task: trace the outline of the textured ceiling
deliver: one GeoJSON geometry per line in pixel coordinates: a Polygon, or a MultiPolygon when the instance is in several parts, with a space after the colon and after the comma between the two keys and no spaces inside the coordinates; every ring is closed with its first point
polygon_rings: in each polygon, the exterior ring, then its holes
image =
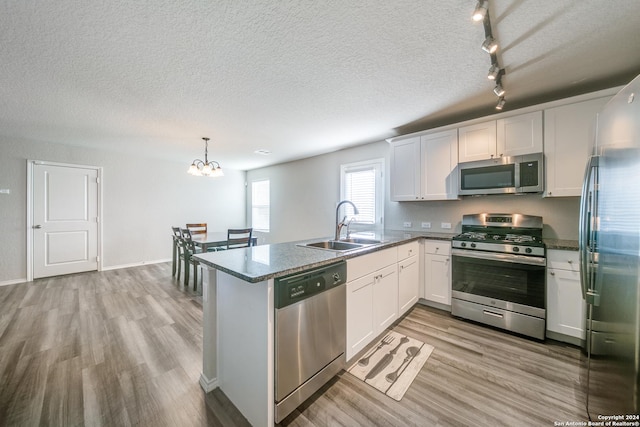
{"type": "MultiPolygon", "coordinates": [[[[483,27],[470,19],[476,0],[421,1],[312,1],[99,0],[4,0],[0,20],[0,132],[2,136],[134,152],[189,162],[203,154],[202,136],[211,137],[210,157],[233,169],[250,169],[373,141],[469,117],[494,113],[496,99],[486,75],[490,64],[488,55],[479,48],[484,38],[483,27]],[[259,148],[272,151],[269,157],[253,153],[259,148]]],[[[622,84],[640,72],[640,0],[490,0],[491,27],[501,46],[497,56],[506,70],[507,110],[532,103],[622,84]]]]}

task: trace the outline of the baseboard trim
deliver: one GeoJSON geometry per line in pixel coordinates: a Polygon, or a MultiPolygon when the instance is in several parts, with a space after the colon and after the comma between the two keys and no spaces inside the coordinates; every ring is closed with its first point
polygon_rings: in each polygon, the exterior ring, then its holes
{"type": "Polygon", "coordinates": [[[24,283],[28,282],[26,278],[20,278],[22,279],[17,279],[5,281],[0,282],[0,286],[7,286],[15,284],[24,283]]]}
{"type": "Polygon", "coordinates": [[[575,337],[560,333],[552,331],[546,330],[546,338],[552,339],[558,341],[570,344],[575,346],[584,348],[586,342],[580,338],[575,337]]]}
{"type": "Polygon", "coordinates": [[[423,305],[442,310],[446,311],[450,313],[451,311],[451,305],[447,305],[433,301],[427,300],[423,298],[420,298],[418,302],[419,303],[423,305]]]}
{"type": "Polygon", "coordinates": [[[171,259],[160,259],[162,260],[145,261],[136,263],[116,265],[112,266],[103,267],[101,271],[107,271],[120,269],[127,268],[143,266],[151,264],[157,264],[171,261],[171,259]]]}
{"type": "Polygon", "coordinates": [[[218,387],[218,382],[217,378],[209,379],[203,374],[205,373],[201,373],[199,381],[199,383],[202,389],[207,393],[211,391],[212,391],[218,387]]]}

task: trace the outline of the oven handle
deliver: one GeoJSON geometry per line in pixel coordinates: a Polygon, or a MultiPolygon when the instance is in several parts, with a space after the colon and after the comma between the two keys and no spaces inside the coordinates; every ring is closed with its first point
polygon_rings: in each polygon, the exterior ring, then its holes
{"type": "Polygon", "coordinates": [[[489,252],[477,251],[472,251],[454,248],[450,251],[453,256],[457,256],[478,259],[500,261],[518,264],[524,264],[544,267],[546,264],[546,258],[542,257],[538,257],[489,252]]]}

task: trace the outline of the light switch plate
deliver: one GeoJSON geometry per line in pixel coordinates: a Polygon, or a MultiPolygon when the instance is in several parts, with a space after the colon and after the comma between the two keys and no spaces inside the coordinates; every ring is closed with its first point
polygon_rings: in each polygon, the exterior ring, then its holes
{"type": "Polygon", "coordinates": [[[421,228],[428,229],[432,228],[431,227],[431,223],[429,222],[422,222],[421,224],[421,228]]]}
{"type": "Polygon", "coordinates": [[[412,227],[412,223],[410,222],[404,222],[403,226],[406,228],[408,228],[412,227]]]}
{"type": "Polygon", "coordinates": [[[441,228],[444,229],[451,229],[451,223],[443,223],[445,222],[441,223],[441,228]]]}

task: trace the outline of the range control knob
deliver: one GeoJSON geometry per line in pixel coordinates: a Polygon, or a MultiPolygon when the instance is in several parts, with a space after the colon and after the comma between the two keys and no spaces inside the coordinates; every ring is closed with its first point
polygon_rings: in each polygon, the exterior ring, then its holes
{"type": "Polygon", "coordinates": [[[470,244],[471,248],[475,248],[476,246],[476,244],[474,243],[472,243],[470,244]]]}
{"type": "Polygon", "coordinates": [[[532,253],[532,249],[530,248],[526,248],[525,251],[527,253],[532,253]]]}
{"type": "Polygon", "coordinates": [[[513,252],[519,252],[520,248],[519,250],[519,247],[515,246],[517,247],[513,247],[513,252]]]}
{"type": "Polygon", "coordinates": [[[466,247],[466,242],[461,242],[460,245],[462,247],[466,247]]]}

